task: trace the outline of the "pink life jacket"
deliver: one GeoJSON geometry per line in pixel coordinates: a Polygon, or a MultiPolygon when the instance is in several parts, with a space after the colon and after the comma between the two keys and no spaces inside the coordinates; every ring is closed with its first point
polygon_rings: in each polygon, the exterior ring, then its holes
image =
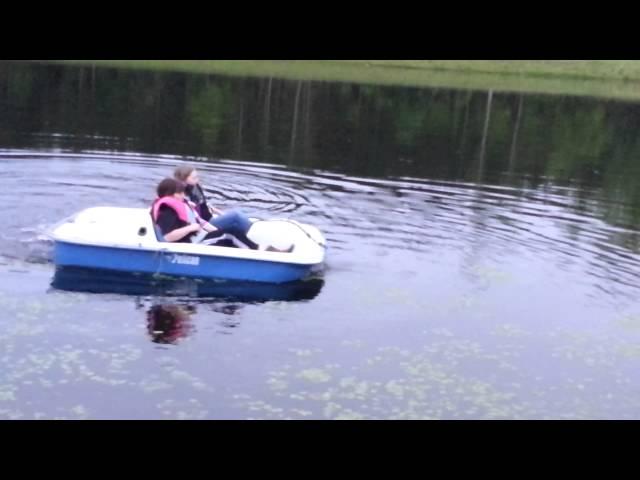
{"type": "Polygon", "coordinates": [[[165,205],[169,207],[174,210],[180,219],[186,223],[190,223],[189,216],[188,207],[186,203],[175,198],[171,196],[165,196],[155,200],[152,206],[152,215],[154,222],[157,222],[159,210],[160,206],[165,205]]]}

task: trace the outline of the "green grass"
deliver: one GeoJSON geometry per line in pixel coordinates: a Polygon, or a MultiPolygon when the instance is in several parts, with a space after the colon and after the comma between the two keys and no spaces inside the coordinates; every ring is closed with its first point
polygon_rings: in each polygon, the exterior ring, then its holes
{"type": "Polygon", "coordinates": [[[352,63],[358,63],[381,67],[446,70],[482,73],[508,74],[543,77],[559,77],[583,79],[636,80],[640,80],[640,62],[635,60],[625,61],[597,60],[585,61],[581,60],[551,61],[512,60],[508,61],[491,61],[481,60],[463,61],[459,60],[445,61],[422,60],[418,61],[408,61],[387,60],[383,61],[352,61],[352,63]]]}
{"type": "Polygon", "coordinates": [[[169,71],[175,71],[243,76],[269,76],[297,80],[331,81],[369,84],[451,88],[482,90],[492,89],[496,91],[576,95],[635,100],[640,100],[640,61],[615,60],[571,61],[517,61],[454,60],[450,61],[434,60],[386,60],[292,61],[241,60],[235,61],[204,60],[198,61],[168,60],[115,60],[111,61],[65,61],[65,63],[169,71]]]}

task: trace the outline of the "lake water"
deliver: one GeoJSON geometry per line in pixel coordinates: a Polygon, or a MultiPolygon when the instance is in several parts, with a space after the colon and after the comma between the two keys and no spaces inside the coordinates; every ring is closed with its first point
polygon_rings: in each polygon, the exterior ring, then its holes
{"type": "Polygon", "coordinates": [[[0,198],[6,209],[0,239],[0,418],[333,419],[640,418],[640,141],[640,104],[588,98],[375,86],[0,62],[0,198]],[[83,208],[98,205],[145,207],[153,200],[156,184],[183,161],[196,164],[213,206],[241,209],[257,218],[287,217],[320,227],[328,241],[327,265],[321,277],[291,286],[223,289],[181,279],[175,282],[103,272],[57,272],[52,262],[52,244],[44,233],[59,220],[83,208]]]}

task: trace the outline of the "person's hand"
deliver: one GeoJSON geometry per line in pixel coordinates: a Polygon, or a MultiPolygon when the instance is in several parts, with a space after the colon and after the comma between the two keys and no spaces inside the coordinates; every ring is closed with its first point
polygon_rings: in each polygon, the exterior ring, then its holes
{"type": "Polygon", "coordinates": [[[201,228],[199,224],[198,223],[194,223],[192,224],[191,225],[191,231],[194,232],[198,232],[200,229],[201,228]]]}

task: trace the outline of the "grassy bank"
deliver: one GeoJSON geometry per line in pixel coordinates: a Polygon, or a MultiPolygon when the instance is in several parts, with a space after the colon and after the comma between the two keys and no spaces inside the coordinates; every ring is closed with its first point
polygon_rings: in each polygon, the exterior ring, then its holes
{"type": "Polygon", "coordinates": [[[640,61],[617,60],[571,61],[496,61],[475,60],[471,61],[454,60],[450,61],[432,60],[353,60],[331,61],[229,61],[209,60],[197,61],[124,60],[120,61],[64,61],[66,63],[129,68],[245,76],[271,76],[296,80],[333,81],[371,84],[473,89],[512,92],[578,95],[635,100],[640,100],[640,61]]]}

